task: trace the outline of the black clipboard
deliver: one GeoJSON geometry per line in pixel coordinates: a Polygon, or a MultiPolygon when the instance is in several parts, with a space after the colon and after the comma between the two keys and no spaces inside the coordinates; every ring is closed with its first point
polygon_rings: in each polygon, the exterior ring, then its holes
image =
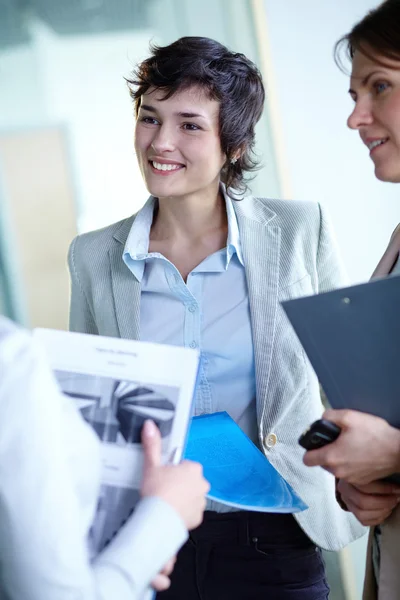
{"type": "Polygon", "coordinates": [[[283,307],[314,369],[332,407],[355,409],[382,417],[395,427],[400,428],[400,276],[393,276],[333,291],[282,302],[283,307]]]}
{"type": "MultiPolygon", "coordinates": [[[[345,408],[358,410],[384,418],[394,427],[400,428],[400,276],[393,276],[337,290],[287,301],[281,303],[312,365],[332,407],[338,409],[345,408]]],[[[400,474],[394,474],[386,480],[400,484],[400,474]]]]}

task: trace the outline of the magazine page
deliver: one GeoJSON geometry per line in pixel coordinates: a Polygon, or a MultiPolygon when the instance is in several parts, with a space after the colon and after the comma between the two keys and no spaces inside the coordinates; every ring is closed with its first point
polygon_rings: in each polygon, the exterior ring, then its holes
{"type": "Polygon", "coordinates": [[[36,328],[34,335],[44,346],[61,390],[75,402],[83,417],[92,426],[102,443],[102,479],[97,511],[90,535],[89,545],[92,557],[102,550],[118,531],[133,511],[140,496],[143,457],[140,439],[142,426],[146,419],[152,419],[161,431],[163,462],[180,459],[185,445],[197,373],[199,356],[197,351],[178,347],[84,334],[36,328]]]}

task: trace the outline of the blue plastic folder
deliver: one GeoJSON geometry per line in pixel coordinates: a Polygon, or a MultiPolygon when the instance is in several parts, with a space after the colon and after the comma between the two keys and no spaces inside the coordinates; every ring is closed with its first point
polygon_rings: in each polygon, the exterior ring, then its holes
{"type": "Polygon", "coordinates": [[[307,506],[288,483],[276,470],[267,459],[226,412],[221,412],[194,417],[191,422],[185,454],[185,458],[202,463],[205,478],[209,481],[211,488],[207,498],[241,509],[277,513],[292,513],[306,510],[307,506]]]}

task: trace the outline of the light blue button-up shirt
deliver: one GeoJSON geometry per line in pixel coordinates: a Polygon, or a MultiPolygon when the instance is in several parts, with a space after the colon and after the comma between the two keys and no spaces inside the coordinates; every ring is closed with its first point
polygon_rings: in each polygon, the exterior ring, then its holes
{"type": "MultiPolygon", "coordinates": [[[[200,368],[194,408],[196,415],[221,411],[227,411],[251,440],[258,444],[254,356],[247,285],[237,220],[230,198],[225,195],[228,225],[227,246],[209,256],[190,272],[185,283],[177,268],[160,253],[148,253],[149,237],[156,200],[152,196],[135,218],[124,249],[123,259],[133,274],[141,284],[141,311],[140,324],[142,340],[200,349],[200,368]]],[[[213,503],[212,509],[222,510],[213,503]]]]}

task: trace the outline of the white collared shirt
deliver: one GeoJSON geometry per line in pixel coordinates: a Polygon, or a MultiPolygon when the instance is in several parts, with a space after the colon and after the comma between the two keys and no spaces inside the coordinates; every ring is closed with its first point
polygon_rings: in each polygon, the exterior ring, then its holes
{"type": "Polygon", "coordinates": [[[100,482],[100,444],[93,432],[80,416],[73,403],[59,392],[41,349],[29,335],[4,318],[0,319],[0,600],[139,600],[153,578],[186,540],[187,533],[180,517],[168,504],[157,498],[146,498],[140,502],[133,515],[106,549],[90,564],[87,549],[87,536],[95,511],[100,482]]]}

